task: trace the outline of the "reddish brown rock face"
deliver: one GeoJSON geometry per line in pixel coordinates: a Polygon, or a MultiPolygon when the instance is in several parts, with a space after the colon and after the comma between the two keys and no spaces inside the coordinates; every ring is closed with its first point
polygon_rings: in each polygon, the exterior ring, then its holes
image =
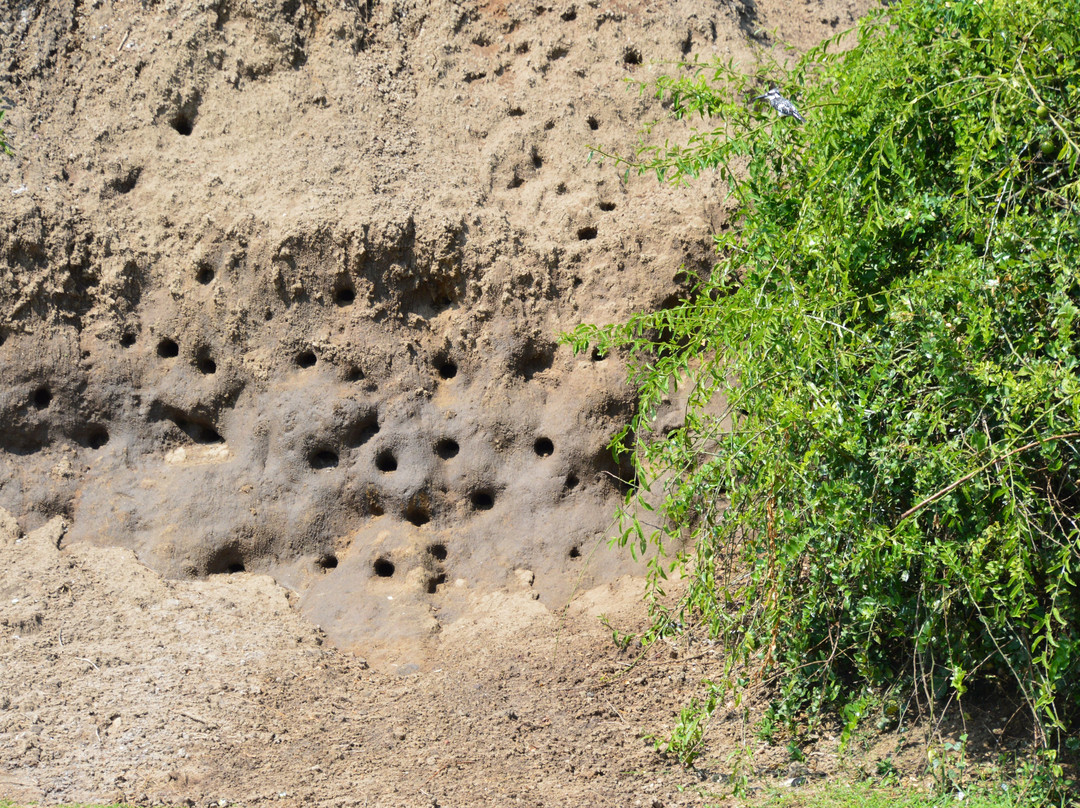
{"type": "Polygon", "coordinates": [[[71,519],[70,540],[128,546],[149,566],[173,578],[263,570],[300,592],[303,610],[344,645],[425,635],[458,615],[470,591],[521,585],[517,570],[532,570],[541,601],[559,607],[575,589],[630,569],[628,560],[604,547],[614,509],[629,481],[604,447],[632,410],[618,357],[572,356],[557,334],[581,321],[606,322],[678,299],[680,271],[706,272],[712,261],[709,234],[725,220],[721,189],[708,177],[690,191],[658,188],[648,179],[623,185],[615,168],[587,161],[591,144],[629,153],[637,129],[663,110],[622,83],[659,75],[658,63],[690,56],[750,59],[748,33],[777,25],[786,37],[808,45],[868,4],[831,5],[828,20],[750,2],[419,3],[238,0],[21,4],[0,14],[5,126],[17,155],[0,161],[0,501],[29,530],[60,513],[71,519]]]}

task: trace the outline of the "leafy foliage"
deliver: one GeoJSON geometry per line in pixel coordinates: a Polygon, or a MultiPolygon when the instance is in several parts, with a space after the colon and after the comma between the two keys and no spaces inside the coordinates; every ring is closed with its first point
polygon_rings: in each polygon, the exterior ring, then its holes
{"type": "MultiPolygon", "coordinates": [[[[2,127],[0,127],[0,154],[6,154],[10,156],[14,154],[7,141],[5,133],[2,127]]],[[[0,109],[0,121],[1,123],[5,112],[0,109]]]]}
{"type": "Polygon", "coordinates": [[[675,607],[654,606],[656,633],[694,622],[729,642],[732,670],[763,666],[776,682],[774,714],[791,722],[802,710],[862,705],[862,688],[911,683],[926,707],[963,695],[973,682],[1011,682],[1026,701],[1042,743],[1054,747],[1080,716],[1080,246],[1077,163],[1080,159],[1080,0],[903,0],[861,22],[852,50],[828,40],[788,70],[768,60],[749,78],[728,65],[690,65],[655,86],[676,117],[706,121],[683,145],[646,145],[625,167],[677,182],[719,169],[739,206],[740,228],[715,236],[720,260],[690,300],[607,327],[582,326],[566,337],[577,349],[626,350],[640,411],[611,447],[630,453],[639,479],[663,496],[660,529],[648,528],[626,507],[622,541],[638,552],[691,539],[693,550],[653,563],[654,593],[673,570],[690,576],[689,594],[675,607]],[[657,409],[676,385],[689,389],[686,425],[664,436],[651,428],[657,409]],[[776,83],[809,120],[805,127],[749,99],[776,83]]]}

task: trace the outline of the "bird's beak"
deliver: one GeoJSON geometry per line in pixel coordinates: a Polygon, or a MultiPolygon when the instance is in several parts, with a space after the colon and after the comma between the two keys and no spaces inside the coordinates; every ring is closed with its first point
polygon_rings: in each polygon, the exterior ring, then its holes
{"type": "Polygon", "coordinates": [[[763,94],[753,98],[752,100],[764,100],[767,94],[763,94]]]}

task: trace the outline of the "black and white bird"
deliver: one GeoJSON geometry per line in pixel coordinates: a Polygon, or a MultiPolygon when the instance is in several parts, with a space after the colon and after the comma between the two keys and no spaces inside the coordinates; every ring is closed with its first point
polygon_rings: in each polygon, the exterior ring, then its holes
{"type": "Polygon", "coordinates": [[[801,123],[806,122],[792,102],[780,94],[779,90],[774,87],[764,94],[753,99],[754,101],[763,100],[767,101],[781,117],[793,117],[801,123]]]}

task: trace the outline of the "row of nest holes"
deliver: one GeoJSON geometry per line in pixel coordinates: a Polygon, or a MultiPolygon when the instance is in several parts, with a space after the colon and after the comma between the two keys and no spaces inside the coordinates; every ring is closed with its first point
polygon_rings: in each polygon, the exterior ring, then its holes
{"type": "MultiPolygon", "coordinates": [[[[319,446],[311,451],[308,458],[310,467],[317,470],[335,468],[339,463],[340,458],[338,453],[332,449],[319,446]]],[[[381,473],[392,473],[398,469],[398,461],[392,449],[386,447],[375,455],[375,466],[381,473]]],[[[450,438],[443,438],[436,442],[434,449],[436,455],[444,460],[449,460],[459,455],[460,449],[458,442],[450,438]]],[[[356,430],[356,434],[351,436],[348,442],[354,447],[362,445],[378,432],[378,425],[373,422],[364,425],[356,430]]],[[[534,453],[539,457],[546,458],[554,454],[554,445],[552,439],[545,437],[538,437],[533,444],[534,453]]]]}
{"type": "MultiPolygon", "coordinates": [[[[217,367],[216,361],[211,356],[208,348],[200,347],[196,352],[195,363],[199,371],[207,375],[216,373],[217,367]]],[[[157,355],[164,359],[176,358],[179,354],[180,349],[178,343],[170,338],[163,338],[158,343],[156,350],[157,355]]],[[[307,349],[298,353],[294,358],[295,364],[304,369],[312,368],[317,364],[318,358],[314,351],[307,349]]],[[[442,362],[438,368],[440,375],[444,378],[452,378],[457,373],[457,366],[452,362],[442,362]]],[[[358,381],[365,378],[362,370],[356,367],[352,367],[347,374],[347,381],[358,381]]],[[[121,346],[127,348],[135,345],[136,339],[134,334],[127,332],[122,335],[120,341],[121,346]]]]}
{"type": "MultiPolygon", "coordinates": [[[[395,563],[389,558],[385,556],[379,556],[373,561],[372,570],[375,576],[381,578],[392,578],[397,571],[395,563]]],[[[442,543],[429,546],[426,551],[428,556],[432,559],[439,562],[445,561],[447,557],[447,547],[442,543]]],[[[428,581],[427,588],[428,594],[434,594],[438,585],[445,583],[446,579],[445,573],[440,572],[428,581]]],[[[575,545],[570,548],[567,554],[570,559],[579,559],[582,553],[579,546],[575,545]]],[[[335,557],[333,566],[338,565],[335,557]]],[[[319,566],[323,566],[321,560],[319,566]]]]}
{"type": "MultiPolygon", "coordinates": [[[[210,375],[216,372],[217,366],[207,347],[200,347],[196,352],[195,363],[200,372],[210,375]]],[[[453,360],[445,357],[436,360],[435,365],[436,372],[441,379],[448,380],[455,378],[458,373],[458,364],[453,360]]],[[[179,344],[171,338],[164,338],[159,341],[156,350],[158,356],[165,359],[176,358],[179,354],[179,344]]],[[[303,369],[310,369],[318,363],[318,357],[314,350],[304,349],[295,355],[294,364],[303,369]]],[[[540,355],[542,352],[526,359],[523,364],[527,366],[540,365],[550,368],[551,358],[540,355]]],[[[362,369],[353,366],[347,374],[347,381],[358,381],[365,378],[362,369]]],[[[131,334],[124,334],[121,338],[121,345],[128,348],[135,343],[135,337],[131,334]]],[[[595,238],[596,232],[595,228],[585,228],[579,232],[579,238],[595,238]]],[[[592,361],[601,361],[607,356],[595,348],[591,355],[592,361]]],[[[40,409],[48,406],[48,401],[39,406],[35,398],[35,405],[40,409]]],[[[526,371],[525,376],[530,379],[535,373],[526,371]]]]}

